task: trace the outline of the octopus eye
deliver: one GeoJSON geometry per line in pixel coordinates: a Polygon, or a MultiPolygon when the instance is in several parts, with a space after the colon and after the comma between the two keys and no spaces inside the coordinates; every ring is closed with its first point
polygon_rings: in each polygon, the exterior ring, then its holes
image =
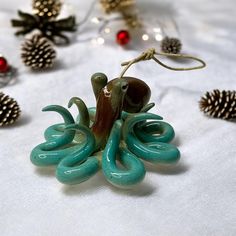
{"type": "Polygon", "coordinates": [[[103,93],[105,94],[105,97],[110,97],[112,95],[110,94],[112,93],[108,92],[103,93]]]}
{"type": "Polygon", "coordinates": [[[105,97],[110,97],[111,96],[111,92],[109,91],[108,90],[107,86],[105,86],[103,90],[104,92],[105,97]]]}
{"type": "Polygon", "coordinates": [[[122,82],[121,88],[123,92],[126,92],[128,88],[128,83],[124,82],[123,84],[122,82]]]}

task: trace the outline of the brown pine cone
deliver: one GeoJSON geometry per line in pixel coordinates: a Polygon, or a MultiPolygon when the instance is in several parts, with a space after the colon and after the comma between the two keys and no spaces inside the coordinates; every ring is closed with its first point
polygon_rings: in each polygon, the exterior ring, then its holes
{"type": "Polygon", "coordinates": [[[19,117],[21,112],[18,103],[13,99],[1,92],[0,93],[0,127],[13,124],[19,117]]]}
{"type": "Polygon", "coordinates": [[[23,61],[26,66],[30,67],[35,70],[42,69],[46,69],[52,67],[54,63],[54,61],[56,57],[56,53],[52,45],[48,39],[44,37],[39,34],[37,34],[32,37],[24,42],[22,46],[22,51],[21,56],[23,61]]]}
{"type": "Polygon", "coordinates": [[[182,48],[182,44],[180,40],[176,38],[172,38],[166,37],[162,40],[161,44],[161,48],[162,52],[167,53],[175,54],[179,54],[182,48]]]}
{"type": "Polygon", "coordinates": [[[62,5],[62,2],[59,0],[33,0],[33,4],[32,2],[33,8],[33,12],[34,14],[40,16],[38,17],[43,17],[46,19],[53,19],[57,17],[60,13],[62,5]]]}
{"type": "Polygon", "coordinates": [[[236,117],[236,91],[224,91],[214,90],[211,92],[207,92],[204,97],[202,97],[199,103],[201,111],[202,111],[206,114],[212,117],[219,118],[227,120],[235,119],[236,117]]]}

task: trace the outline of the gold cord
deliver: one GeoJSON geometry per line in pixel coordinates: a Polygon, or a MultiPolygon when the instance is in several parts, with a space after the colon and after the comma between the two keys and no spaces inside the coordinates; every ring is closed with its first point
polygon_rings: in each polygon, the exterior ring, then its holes
{"type": "Polygon", "coordinates": [[[176,71],[187,71],[201,69],[205,67],[206,65],[206,63],[202,60],[196,57],[188,55],[178,54],[174,54],[158,52],[153,48],[151,48],[144,52],[138,57],[132,60],[127,62],[124,62],[120,65],[125,66],[119,78],[122,78],[128,69],[134,64],[139,62],[153,59],[156,62],[160,65],[168,69],[176,71]],[[154,56],[156,55],[160,56],[173,57],[177,58],[190,59],[199,62],[201,65],[193,67],[185,68],[177,68],[169,66],[160,61],[159,59],[154,56]]]}

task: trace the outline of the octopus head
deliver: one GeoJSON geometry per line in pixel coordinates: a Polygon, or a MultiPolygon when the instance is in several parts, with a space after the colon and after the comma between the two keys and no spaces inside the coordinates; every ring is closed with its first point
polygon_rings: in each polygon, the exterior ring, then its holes
{"type": "MultiPolygon", "coordinates": [[[[125,80],[128,84],[128,88],[126,92],[124,97],[123,102],[122,110],[123,110],[129,113],[135,113],[140,112],[141,109],[146,105],[147,105],[150,99],[151,93],[151,91],[148,85],[143,81],[139,79],[132,77],[123,77],[122,80],[125,80]]],[[[117,78],[109,82],[114,83],[116,82],[114,81],[118,81],[121,79],[117,78]]]]}
{"type": "Polygon", "coordinates": [[[117,79],[119,80],[114,80],[108,83],[103,90],[105,96],[110,96],[110,100],[112,109],[113,111],[121,113],[123,108],[123,104],[125,96],[128,90],[129,84],[127,80],[123,79],[117,79]]]}

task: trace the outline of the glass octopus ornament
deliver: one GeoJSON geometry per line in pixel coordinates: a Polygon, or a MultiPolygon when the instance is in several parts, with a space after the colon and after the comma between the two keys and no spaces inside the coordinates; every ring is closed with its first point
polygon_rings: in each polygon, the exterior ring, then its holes
{"type": "MultiPolygon", "coordinates": [[[[63,119],[63,123],[53,125],[46,129],[44,134],[46,141],[40,144],[33,149],[31,153],[31,162],[37,166],[45,166],[56,165],[56,177],[61,183],[68,184],[78,184],[87,180],[93,176],[101,169],[108,182],[117,187],[131,187],[143,180],[146,171],[142,160],[156,164],[167,164],[176,163],[180,158],[180,153],[176,146],[169,143],[174,137],[175,133],[171,125],[163,121],[161,116],[148,112],[155,104],[149,102],[151,95],[151,90],[145,82],[137,78],[124,76],[130,66],[140,61],[154,59],[157,63],[161,62],[153,54],[157,54],[153,48],[144,53],[139,57],[131,61],[122,64],[126,66],[120,76],[108,82],[107,76],[101,73],[97,73],[92,76],[91,80],[94,93],[97,103],[96,107],[87,108],[83,100],[77,97],[72,98],[68,104],[69,109],[74,103],[80,112],[75,120],[67,108],[57,105],[51,105],[44,108],[43,111],[53,111],[59,113],[63,119]],[[122,166],[117,165],[118,161],[122,166]]],[[[201,66],[187,69],[195,69],[204,67],[205,63],[201,66]]]]}

